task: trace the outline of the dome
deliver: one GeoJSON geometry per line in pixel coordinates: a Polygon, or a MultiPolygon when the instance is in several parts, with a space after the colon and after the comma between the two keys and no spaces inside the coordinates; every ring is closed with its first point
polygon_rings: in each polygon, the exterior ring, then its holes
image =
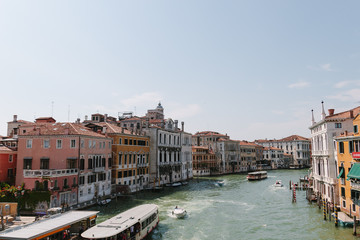
{"type": "Polygon", "coordinates": [[[160,102],[159,103],[157,107],[157,109],[163,109],[163,108],[160,102]]]}

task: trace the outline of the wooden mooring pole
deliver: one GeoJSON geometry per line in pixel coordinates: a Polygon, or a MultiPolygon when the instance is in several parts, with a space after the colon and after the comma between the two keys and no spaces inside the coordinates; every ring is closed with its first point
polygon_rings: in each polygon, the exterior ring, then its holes
{"type": "Polygon", "coordinates": [[[323,210],[324,220],[326,220],[326,214],[327,216],[326,209],[326,203],[327,202],[323,201],[323,210]]]}
{"type": "Polygon", "coordinates": [[[353,222],[354,220],[353,229],[353,235],[356,236],[357,235],[356,230],[356,216],[353,216],[353,222]]]}
{"type": "Polygon", "coordinates": [[[338,227],[338,207],[336,206],[334,206],[335,216],[335,226],[338,227]]]}

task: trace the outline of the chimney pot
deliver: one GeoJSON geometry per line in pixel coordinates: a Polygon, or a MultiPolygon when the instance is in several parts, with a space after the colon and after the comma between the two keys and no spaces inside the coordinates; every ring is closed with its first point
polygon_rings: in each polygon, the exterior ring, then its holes
{"type": "Polygon", "coordinates": [[[353,110],[350,110],[350,118],[353,118],[354,117],[353,112],[353,110]]]}
{"type": "Polygon", "coordinates": [[[330,116],[334,115],[334,113],[335,109],[328,109],[329,115],[330,116]]]}
{"type": "Polygon", "coordinates": [[[17,115],[13,115],[13,121],[16,122],[17,122],[17,115]]]}

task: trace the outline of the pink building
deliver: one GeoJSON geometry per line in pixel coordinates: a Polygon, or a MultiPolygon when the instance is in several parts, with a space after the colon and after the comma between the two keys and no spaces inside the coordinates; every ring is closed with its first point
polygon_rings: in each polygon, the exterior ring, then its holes
{"type": "Polygon", "coordinates": [[[83,203],[111,193],[111,163],[112,159],[111,150],[111,139],[87,129],[80,124],[70,123],[52,123],[43,118],[33,124],[24,125],[19,128],[18,143],[18,155],[16,184],[19,185],[25,182],[25,188],[37,190],[51,190],[50,207],[57,207],[67,203],[70,206],[83,203]]]}

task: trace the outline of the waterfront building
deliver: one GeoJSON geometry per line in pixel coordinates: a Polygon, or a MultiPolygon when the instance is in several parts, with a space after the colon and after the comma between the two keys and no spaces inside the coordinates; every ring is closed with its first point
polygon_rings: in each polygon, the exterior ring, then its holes
{"type": "Polygon", "coordinates": [[[17,151],[2,144],[0,139],[0,182],[5,182],[11,185],[15,185],[16,162],[17,164],[17,151]]]}
{"type": "Polygon", "coordinates": [[[19,128],[18,143],[18,154],[16,184],[18,185],[25,184],[25,188],[29,189],[51,191],[50,207],[57,207],[63,205],[67,205],[71,206],[79,203],[83,203],[100,197],[109,195],[111,191],[111,171],[109,167],[111,164],[111,139],[94,132],[80,124],[72,123],[56,123],[54,119],[50,118],[45,119],[41,118],[36,123],[23,125],[19,128]]]}
{"type": "Polygon", "coordinates": [[[147,136],[136,134],[134,132],[110,123],[104,122],[100,122],[96,123],[90,123],[85,125],[96,132],[100,132],[112,138],[112,152],[113,156],[112,171],[112,182],[116,187],[115,191],[125,193],[136,192],[147,188],[149,184],[149,152],[150,148],[149,146],[150,138],[147,136]]]}
{"type": "Polygon", "coordinates": [[[179,130],[172,119],[165,120],[164,128],[159,127],[156,125],[148,126],[143,130],[146,135],[150,137],[150,182],[155,186],[161,186],[165,184],[171,183],[178,182],[182,180],[182,164],[180,156],[181,152],[181,135],[179,130]]]}
{"type": "Polygon", "coordinates": [[[254,143],[246,141],[239,141],[240,147],[240,157],[242,164],[241,171],[253,171],[257,170],[257,153],[256,149],[258,148],[258,145],[254,143]]]}
{"type": "MultiPolygon", "coordinates": [[[[180,133],[181,147],[181,154],[180,154],[182,166],[181,174],[182,178],[181,180],[184,181],[188,180],[193,178],[193,173],[192,152],[192,134],[184,131],[184,122],[181,122],[182,125],[180,133]]],[[[175,126],[177,123],[177,121],[175,121],[175,126]]]]}
{"type": "Polygon", "coordinates": [[[219,164],[217,161],[216,154],[211,150],[210,150],[208,146],[192,146],[193,168],[193,176],[195,177],[204,176],[208,176],[216,174],[219,172],[219,164]]]}
{"type": "Polygon", "coordinates": [[[263,152],[264,160],[270,161],[271,163],[272,169],[285,168],[286,168],[285,162],[284,159],[284,152],[282,149],[273,147],[265,147],[263,152]]]}
{"type": "Polygon", "coordinates": [[[359,131],[360,121],[360,115],[357,115],[353,121],[353,132],[350,133],[346,131],[339,136],[335,138],[337,148],[335,157],[336,156],[338,167],[338,184],[339,200],[340,210],[351,216],[355,216],[360,217],[359,211],[360,211],[359,204],[360,206],[360,135],[359,131]]]}
{"type": "Polygon", "coordinates": [[[290,164],[290,168],[298,168],[309,167],[310,165],[311,150],[310,147],[311,143],[310,139],[297,135],[293,135],[277,140],[276,139],[272,140],[255,140],[255,143],[263,146],[264,147],[272,147],[282,149],[284,153],[292,155],[292,163],[290,164]]]}
{"type": "Polygon", "coordinates": [[[341,135],[345,130],[349,132],[353,130],[353,119],[360,111],[360,107],[359,107],[346,111],[335,114],[333,109],[329,109],[329,114],[326,116],[323,103],[322,104],[322,110],[320,122],[315,122],[314,114],[312,112],[312,118],[311,125],[309,128],[311,132],[312,150],[312,170],[311,177],[313,180],[313,191],[318,197],[331,203],[339,204],[339,199],[337,183],[337,179],[338,173],[337,169],[339,165],[336,160],[335,155],[336,150],[334,138],[341,135]]]}

